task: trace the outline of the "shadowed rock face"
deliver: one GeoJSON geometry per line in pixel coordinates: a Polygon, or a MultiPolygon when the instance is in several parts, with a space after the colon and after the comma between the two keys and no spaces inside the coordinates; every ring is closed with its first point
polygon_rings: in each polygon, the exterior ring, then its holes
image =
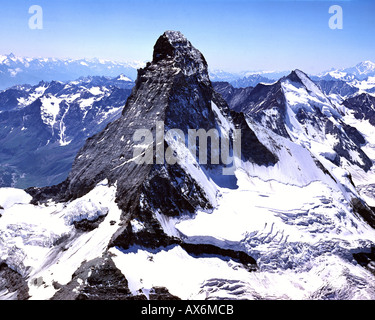
{"type": "Polygon", "coordinates": [[[359,119],[369,120],[369,122],[373,125],[375,125],[375,112],[374,108],[375,104],[375,97],[370,95],[371,94],[363,93],[359,95],[354,97],[349,98],[343,102],[343,105],[347,108],[351,109],[355,113],[353,113],[356,118],[359,119]]]}
{"type": "Polygon", "coordinates": [[[375,247],[371,247],[371,249],[366,252],[361,252],[355,253],[354,252],[353,257],[359,264],[367,269],[374,274],[375,274],[375,247]]]}
{"type": "MultiPolygon", "coordinates": [[[[72,276],[72,280],[66,285],[60,288],[60,289],[51,300],[147,300],[147,297],[141,292],[138,294],[132,294],[128,287],[128,281],[119,269],[118,270],[110,257],[102,257],[83,263],[72,276]],[[85,283],[80,285],[81,280],[85,283]]],[[[148,299],[153,300],[178,300],[179,298],[170,294],[166,288],[162,287],[153,287],[150,291],[148,299]]],[[[54,286],[59,287],[57,283],[54,286]]]]}
{"type": "Polygon", "coordinates": [[[358,88],[353,87],[346,82],[341,80],[320,80],[316,82],[318,83],[317,84],[324,93],[328,95],[331,94],[337,94],[343,96],[343,97],[352,95],[358,92],[358,88]]]}
{"type": "Polygon", "coordinates": [[[0,289],[6,288],[10,294],[14,294],[14,299],[21,300],[28,299],[29,295],[29,289],[27,283],[23,278],[21,274],[13,270],[5,263],[0,263],[0,289]]]}
{"type": "Polygon", "coordinates": [[[244,110],[251,102],[251,92],[255,87],[237,88],[233,87],[230,83],[226,82],[213,82],[213,86],[216,92],[218,92],[225,100],[228,104],[231,109],[238,110],[244,110]]]}

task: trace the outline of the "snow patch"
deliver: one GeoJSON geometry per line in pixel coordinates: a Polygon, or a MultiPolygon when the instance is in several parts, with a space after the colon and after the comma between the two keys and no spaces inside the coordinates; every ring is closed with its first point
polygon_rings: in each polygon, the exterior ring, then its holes
{"type": "Polygon", "coordinates": [[[4,209],[8,209],[12,207],[13,205],[18,204],[29,204],[32,199],[32,198],[29,194],[24,191],[19,189],[7,188],[0,188],[0,206],[4,208],[4,209]]]}
{"type": "Polygon", "coordinates": [[[50,95],[46,95],[40,98],[42,104],[41,107],[41,117],[44,123],[49,126],[53,128],[54,124],[56,123],[56,119],[60,111],[60,104],[62,100],[63,99],[50,95]]]}
{"type": "Polygon", "coordinates": [[[118,227],[121,211],[115,202],[116,192],[116,186],[109,186],[107,181],[103,181],[84,197],[65,204],[51,202],[47,205],[36,206],[28,204],[30,197],[25,195],[24,191],[11,189],[0,189],[1,199],[7,199],[3,203],[6,207],[0,219],[0,261],[4,261],[13,269],[28,277],[29,293],[32,299],[50,299],[56,292],[55,284],[59,283],[63,285],[68,283],[71,279],[72,275],[82,263],[98,257],[105,251],[112,236],[118,227]],[[72,223],[83,219],[94,220],[102,216],[106,216],[96,229],[83,233],[77,232],[72,223]],[[35,285],[39,282],[43,282],[43,285],[35,285]]]}

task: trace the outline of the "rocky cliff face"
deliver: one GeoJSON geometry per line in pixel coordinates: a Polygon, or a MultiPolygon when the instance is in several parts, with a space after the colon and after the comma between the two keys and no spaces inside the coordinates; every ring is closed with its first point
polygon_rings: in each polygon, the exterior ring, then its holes
{"type": "Polygon", "coordinates": [[[373,127],[375,124],[375,112],[374,108],[375,104],[375,97],[367,93],[363,93],[361,94],[350,98],[344,101],[343,105],[347,108],[353,111],[353,115],[354,115],[356,119],[363,120],[368,120],[373,127]]]}

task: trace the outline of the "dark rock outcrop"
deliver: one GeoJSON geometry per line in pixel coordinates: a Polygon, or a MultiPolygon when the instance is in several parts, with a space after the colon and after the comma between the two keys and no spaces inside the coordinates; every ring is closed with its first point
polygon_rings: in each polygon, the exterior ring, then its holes
{"type": "Polygon", "coordinates": [[[147,298],[151,300],[179,300],[177,296],[171,295],[167,289],[163,287],[153,287],[150,291],[148,298],[141,292],[133,295],[129,289],[127,279],[115,265],[109,256],[102,257],[83,263],[79,269],[72,275],[72,279],[66,286],[61,286],[56,282],[54,287],[58,290],[51,300],[147,300],[147,298]]]}
{"type": "Polygon", "coordinates": [[[353,258],[363,267],[367,269],[375,275],[375,247],[371,247],[371,248],[369,251],[365,252],[358,252],[353,254],[353,258]]]}
{"type": "Polygon", "coordinates": [[[180,246],[188,253],[197,256],[218,256],[224,258],[228,258],[240,263],[243,264],[246,269],[250,271],[256,271],[256,262],[254,258],[253,258],[243,251],[237,251],[229,249],[223,249],[219,247],[209,244],[200,244],[184,243],[180,246]]]}
{"type": "MultiPolygon", "coordinates": [[[[352,163],[357,165],[364,170],[367,171],[372,167],[372,161],[360,147],[361,146],[360,142],[363,142],[363,136],[357,131],[351,130],[348,126],[344,126],[342,129],[332,123],[330,119],[326,120],[324,129],[326,134],[330,134],[336,137],[338,142],[332,147],[339,157],[342,157],[348,160],[352,163]],[[350,154],[350,150],[356,152],[361,161],[352,158],[350,154]]],[[[336,158],[333,162],[337,165],[340,165],[340,158],[336,158]]]]}
{"type": "Polygon", "coordinates": [[[84,232],[91,231],[97,228],[100,224],[100,223],[104,221],[105,217],[106,216],[101,216],[96,219],[91,221],[86,219],[85,219],[78,221],[74,221],[73,223],[76,229],[84,232]]]}
{"type": "Polygon", "coordinates": [[[5,262],[0,264],[0,289],[7,289],[11,293],[16,293],[17,300],[25,300],[29,298],[29,288],[26,281],[22,275],[10,268],[5,262]]]}
{"type": "Polygon", "coordinates": [[[213,86],[215,91],[219,93],[225,100],[228,104],[231,109],[239,110],[243,110],[251,101],[250,95],[254,87],[237,88],[233,87],[230,83],[226,82],[213,82],[213,86]]]}
{"type": "Polygon", "coordinates": [[[360,216],[373,228],[375,228],[375,213],[374,209],[368,206],[365,202],[360,199],[354,197],[351,201],[351,205],[354,212],[360,216]]]}
{"type": "Polygon", "coordinates": [[[375,125],[375,97],[367,93],[362,93],[360,95],[346,99],[343,103],[344,106],[349,109],[353,110],[355,118],[358,119],[368,120],[374,127],[375,125]]]}
{"type": "Polygon", "coordinates": [[[343,97],[350,96],[358,92],[358,88],[356,88],[352,86],[346,82],[341,80],[320,80],[316,81],[316,83],[323,92],[328,95],[332,94],[336,94],[339,95],[343,97]]]}

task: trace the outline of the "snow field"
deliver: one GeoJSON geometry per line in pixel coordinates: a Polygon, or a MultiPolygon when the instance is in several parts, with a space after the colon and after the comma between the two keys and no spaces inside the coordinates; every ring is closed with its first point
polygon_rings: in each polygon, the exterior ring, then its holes
{"type": "MultiPolygon", "coordinates": [[[[66,284],[71,280],[72,275],[82,263],[101,256],[106,249],[113,234],[117,229],[121,213],[115,202],[116,187],[108,185],[107,181],[103,181],[89,193],[83,197],[67,204],[59,204],[51,203],[47,205],[35,206],[26,203],[25,199],[30,200],[25,193],[14,189],[8,191],[5,203],[19,203],[7,208],[0,219],[0,261],[6,262],[8,266],[16,270],[27,277],[31,299],[49,299],[57,292],[53,283],[66,284]],[[105,220],[93,231],[83,233],[76,230],[72,222],[85,220],[93,221],[101,216],[105,216],[105,220]],[[18,200],[11,199],[14,193],[18,193],[18,200]]],[[[0,194],[5,192],[0,189],[0,194]]]]}

